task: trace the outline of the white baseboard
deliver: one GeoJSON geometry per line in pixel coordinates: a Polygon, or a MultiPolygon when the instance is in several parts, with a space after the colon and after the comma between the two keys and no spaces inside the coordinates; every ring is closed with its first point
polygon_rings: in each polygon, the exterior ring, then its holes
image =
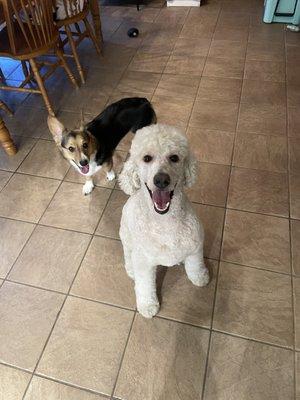
{"type": "Polygon", "coordinates": [[[167,6],[169,7],[176,6],[193,7],[200,7],[200,0],[168,0],[167,2],[167,6]]]}

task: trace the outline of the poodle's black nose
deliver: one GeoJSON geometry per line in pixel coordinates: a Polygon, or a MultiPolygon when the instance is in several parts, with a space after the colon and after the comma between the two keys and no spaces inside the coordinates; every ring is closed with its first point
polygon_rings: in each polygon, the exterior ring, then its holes
{"type": "Polygon", "coordinates": [[[154,177],[153,181],[155,186],[160,189],[164,189],[170,184],[171,180],[169,175],[165,173],[157,173],[154,177]]]}
{"type": "Polygon", "coordinates": [[[85,166],[89,163],[87,159],[83,159],[85,160],[80,160],[79,163],[81,166],[85,166]]]}

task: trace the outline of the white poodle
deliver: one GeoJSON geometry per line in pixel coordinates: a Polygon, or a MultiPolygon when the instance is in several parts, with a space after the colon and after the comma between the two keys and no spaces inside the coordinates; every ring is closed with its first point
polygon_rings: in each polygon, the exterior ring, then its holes
{"type": "Polygon", "coordinates": [[[125,265],[127,273],[135,282],[137,309],[143,316],[150,318],[157,314],[159,307],[156,291],[156,269],[158,265],[171,266],[184,262],[187,276],[194,285],[203,286],[209,282],[209,274],[203,259],[203,228],[183,190],[184,187],[190,187],[194,182],[196,175],[196,162],[189,151],[187,139],[180,131],[173,127],[160,124],[149,126],[137,131],[131,145],[130,156],[124,166],[119,178],[121,187],[125,193],[131,195],[123,209],[120,230],[120,235],[124,249],[125,265]]]}

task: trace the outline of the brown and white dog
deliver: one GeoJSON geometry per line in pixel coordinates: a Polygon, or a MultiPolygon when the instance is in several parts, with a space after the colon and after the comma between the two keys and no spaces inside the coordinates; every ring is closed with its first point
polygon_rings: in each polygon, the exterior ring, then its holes
{"type": "Polygon", "coordinates": [[[108,180],[112,180],[116,177],[113,168],[113,154],[117,146],[123,137],[130,131],[135,132],[139,129],[156,122],[156,115],[149,101],[145,98],[133,97],[135,98],[125,98],[108,106],[104,111],[90,122],[76,130],[68,131],[58,119],[52,116],[48,116],[48,126],[51,133],[62,154],[78,172],[86,177],[86,182],[83,187],[83,192],[86,196],[94,189],[93,175],[102,168],[106,168],[108,180]]]}

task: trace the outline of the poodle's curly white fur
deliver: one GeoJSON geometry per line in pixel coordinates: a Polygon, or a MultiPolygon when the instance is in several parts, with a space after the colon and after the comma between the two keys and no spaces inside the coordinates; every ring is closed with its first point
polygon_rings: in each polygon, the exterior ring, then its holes
{"type": "Polygon", "coordinates": [[[171,266],[184,262],[187,276],[194,285],[203,286],[209,282],[209,275],[203,259],[203,228],[183,190],[184,186],[189,187],[194,183],[196,176],[196,161],[189,149],[187,139],[178,129],[166,125],[158,124],[149,126],[137,131],[131,145],[130,156],[126,162],[119,178],[120,186],[130,197],[124,206],[121,219],[120,234],[124,251],[126,273],[135,281],[135,287],[137,306],[138,311],[147,318],[153,317],[159,311],[159,304],[156,292],[156,269],[158,265],[171,266]],[[166,213],[160,214],[153,199],[157,186],[154,182],[154,178],[159,172],[169,176],[169,183],[167,187],[162,189],[164,193],[167,189],[171,194],[169,207],[166,213]]]}

